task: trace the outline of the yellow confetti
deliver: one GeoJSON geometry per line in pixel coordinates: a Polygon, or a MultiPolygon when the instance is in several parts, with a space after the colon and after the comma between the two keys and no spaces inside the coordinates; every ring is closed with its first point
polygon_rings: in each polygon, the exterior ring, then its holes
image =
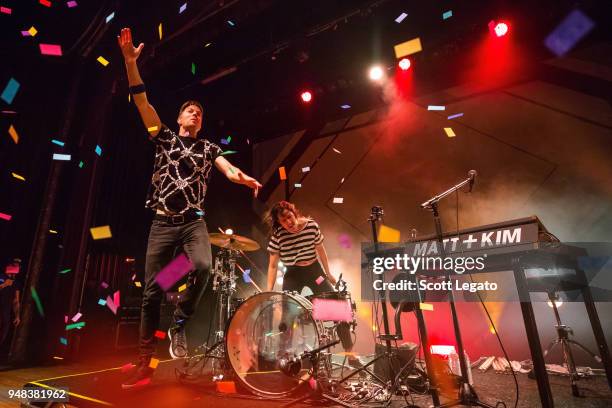
{"type": "Polygon", "coordinates": [[[381,225],[379,231],[379,241],[382,242],[388,242],[395,243],[400,242],[400,231],[390,227],[383,225],[381,225]]]}
{"type": "Polygon", "coordinates": [[[15,144],[18,144],[19,140],[19,136],[13,125],[10,125],[8,132],[12,138],[15,144]]]}
{"type": "Polygon", "coordinates": [[[154,132],[158,130],[158,126],[151,126],[153,127],[148,127],[147,130],[149,133],[154,132]]]}
{"type": "Polygon", "coordinates": [[[285,180],[287,179],[286,175],[286,171],[284,166],[280,167],[279,166],[278,172],[279,170],[279,174],[280,180],[285,180]]]}
{"type": "Polygon", "coordinates": [[[58,360],[62,360],[65,358],[61,357],[55,356],[52,358],[58,360]]]}
{"type": "Polygon", "coordinates": [[[155,358],[151,358],[150,362],[149,367],[153,369],[156,369],[158,365],[160,360],[155,358]]]}
{"type": "Polygon", "coordinates": [[[142,287],[142,284],[140,283],[142,282],[136,281],[134,283],[136,287],[140,287],[138,288],[142,287]]]}
{"type": "Polygon", "coordinates": [[[97,59],[98,62],[104,66],[107,66],[109,63],[109,61],[104,58],[105,57],[99,56],[97,59]]]}
{"type": "Polygon", "coordinates": [[[420,302],[419,307],[421,310],[432,311],[434,310],[434,308],[433,304],[421,303],[420,302]]]}
{"type": "Polygon", "coordinates": [[[22,181],[25,181],[25,178],[22,176],[13,172],[11,173],[13,177],[22,181]]]}
{"type": "Polygon", "coordinates": [[[395,54],[397,59],[422,51],[422,47],[421,42],[419,37],[410,40],[396,45],[394,47],[395,54]]]}
{"type": "Polygon", "coordinates": [[[94,240],[104,239],[111,238],[112,236],[110,228],[110,226],[106,225],[107,226],[94,227],[90,228],[90,232],[94,240]]]}
{"type": "Polygon", "coordinates": [[[57,234],[57,231],[51,229],[50,228],[49,233],[56,234],[57,234]]]}
{"type": "Polygon", "coordinates": [[[160,41],[162,38],[162,23],[159,23],[158,30],[160,41]]]}
{"type": "Polygon", "coordinates": [[[444,128],[444,132],[445,131],[447,136],[450,137],[454,137],[456,136],[452,128],[448,127],[449,128],[444,128]]]}
{"type": "Polygon", "coordinates": [[[38,32],[34,26],[32,26],[28,31],[28,32],[33,38],[38,32]]]}
{"type": "Polygon", "coordinates": [[[178,289],[179,293],[180,292],[184,291],[187,287],[187,286],[188,285],[185,284],[181,285],[178,289]]]}
{"type": "Polygon", "coordinates": [[[128,93],[128,102],[131,102],[131,94],[128,93]]]}

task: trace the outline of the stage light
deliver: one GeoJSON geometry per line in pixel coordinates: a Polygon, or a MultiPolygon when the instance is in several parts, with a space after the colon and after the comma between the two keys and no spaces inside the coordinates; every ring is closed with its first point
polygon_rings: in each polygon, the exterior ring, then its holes
{"type": "Polygon", "coordinates": [[[374,81],[379,81],[383,78],[384,74],[382,67],[378,66],[374,66],[370,69],[369,74],[369,78],[374,81]]]}
{"type": "Polygon", "coordinates": [[[233,230],[231,229],[226,229],[225,232],[226,235],[233,235],[233,230]]]}
{"type": "Polygon", "coordinates": [[[456,351],[455,346],[451,345],[432,345],[431,344],[430,349],[431,354],[433,354],[447,357],[452,354],[457,352],[456,351]]]}
{"type": "MultiPolygon", "coordinates": [[[[555,306],[558,308],[562,306],[563,305],[563,301],[561,300],[556,300],[555,302],[555,306]]],[[[547,305],[552,308],[553,306],[552,302],[549,300],[548,302],[547,300],[547,305]]]]}
{"type": "Polygon", "coordinates": [[[488,23],[489,32],[490,31],[492,35],[494,35],[499,38],[505,36],[509,31],[509,27],[508,23],[502,21],[498,21],[492,20],[488,23]]]}
{"type": "Polygon", "coordinates": [[[410,60],[407,58],[402,58],[398,63],[399,68],[403,70],[404,71],[408,70],[410,68],[411,64],[410,60]]]}
{"type": "Polygon", "coordinates": [[[311,102],[312,98],[312,93],[309,91],[305,91],[300,94],[301,98],[304,103],[308,103],[311,102]]]}

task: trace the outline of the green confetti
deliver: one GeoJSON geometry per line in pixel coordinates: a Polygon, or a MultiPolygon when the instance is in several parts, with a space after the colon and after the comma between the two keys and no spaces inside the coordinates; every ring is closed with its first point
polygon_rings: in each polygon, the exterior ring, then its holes
{"type": "Polygon", "coordinates": [[[235,174],[235,169],[232,167],[230,167],[229,170],[232,174],[235,174]]]}
{"type": "Polygon", "coordinates": [[[228,136],[227,139],[226,138],[228,145],[231,141],[232,137],[230,136],[228,136]]]}
{"type": "Polygon", "coordinates": [[[237,151],[231,150],[227,150],[229,151],[225,151],[220,154],[222,156],[233,154],[237,153],[237,151]]]}
{"type": "Polygon", "coordinates": [[[65,269],[59,272],[60,274],[64,274],[69,272],[72,270],[69,268],[67,269],[65,269]]]}
{"type": "Polygon", "coordinates": [[[40,299],[36,290],[32,285],[31,287],[31,291],[32,297],[36,305],[38,311],[42,318],[43,316],[44,318],[44,311],[40,299]]]}
{"type": "Polygon", "coordinates": [[[78,164],[79,168],[83,168],[84,163],[82,162],[84,161],[80,161],[79,166],[78,164]]]}
{"type": "Polygon", "coordinates": [[[77,328],[81,328],[85,326],[85,322],[77,322],[79,323],[75,323],[66,325],[66,331],[71,330],[77,328]]]}
{"type": "Polygon", "coordinates": [[[196,68],[195,63],[192,62],[191,67],[191,71],[194,76],[195,74],[195,72],[196,68]]]}

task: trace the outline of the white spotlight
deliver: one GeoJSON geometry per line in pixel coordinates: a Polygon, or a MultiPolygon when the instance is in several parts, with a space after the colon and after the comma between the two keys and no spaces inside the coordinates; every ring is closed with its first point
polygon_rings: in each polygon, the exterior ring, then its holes
{"type": "Polygon", "coordinates": [[[383,78],[384,74],[384,71],[382,67],[377,65],[372,67],[369,72],[369,76],[371,80],[375,81],[379,81],[383,78]]]}

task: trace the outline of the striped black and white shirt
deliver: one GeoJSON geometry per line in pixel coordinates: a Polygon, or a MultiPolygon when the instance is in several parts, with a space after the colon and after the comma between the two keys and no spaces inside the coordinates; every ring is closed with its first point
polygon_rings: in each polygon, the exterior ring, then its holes
{"type": "Polygon", "coordinates": [[[268,244],[267,250],[272,253],[280,253],[280,259],[284,265],[290,266],[300,262],[314,260],[317,258],[315,246],[323,242],[324,238],[317,223],[313,219],[308,219],[307,223],[300,232],[292,233],[281,227],[277,228],[273,233],[268,244]]]}

